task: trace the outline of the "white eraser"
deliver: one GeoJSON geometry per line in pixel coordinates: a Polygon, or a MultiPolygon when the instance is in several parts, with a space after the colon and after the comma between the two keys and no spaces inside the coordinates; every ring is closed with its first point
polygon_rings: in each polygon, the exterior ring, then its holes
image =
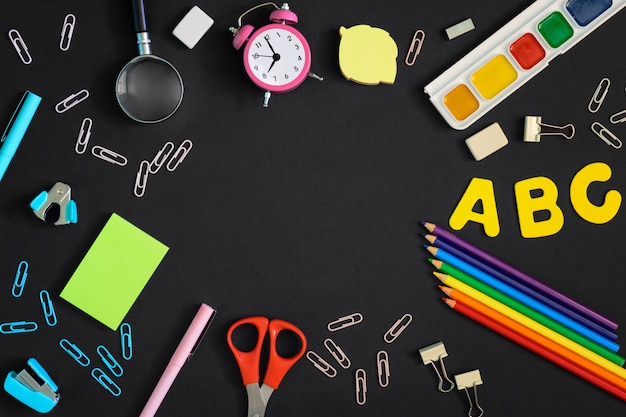
{"type": "Polygon", "coordinates": [[[197,6],[194,6],[177,25],[172,32],[174,35],[190,49],[192,49],[210,28],[215,21],[197,6]]]}
{"type": "Polygon", "coordinates": [[[475,27],[471,18],[465,20],[450,27],[445,30],[449,40],[453,39],[474,29],[475,27]]]}
{"type": "Polygon", "coordinates": [[[508,140],[498,123],[496,122],[465,140],[466,144],[476,161],[479,161],[490,155],[508,144],[508,140]]]}

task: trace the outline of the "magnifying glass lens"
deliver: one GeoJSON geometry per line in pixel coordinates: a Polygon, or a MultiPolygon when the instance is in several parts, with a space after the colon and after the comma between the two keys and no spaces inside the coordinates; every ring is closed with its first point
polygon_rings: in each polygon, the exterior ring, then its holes
{"type": "Polygon", "coordinates": [[[150,56],[140,56],[134,59],[123,68],[118,77],[117,86],[117,96],[119,104],[126,114],[137,121],[149,123],[161,121],[174,113],[182,101],[183,93],[183,86],[181,76],[170,63],[151,54],[150,56]]]}

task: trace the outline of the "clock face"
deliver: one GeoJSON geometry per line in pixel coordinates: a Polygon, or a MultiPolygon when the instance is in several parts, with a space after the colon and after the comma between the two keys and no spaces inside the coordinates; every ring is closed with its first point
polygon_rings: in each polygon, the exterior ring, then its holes
{"type": "Polygon", "coordinates": [[[271,24],[261,28],[253,34],[247,42],[244,52],[244,62],[246,70],[253,82],[263,89],[273,92],[287,92],[299,86],[306,78],[309,72],[311,63],[311,53],[308,43],[301,33],[289,26],[281,24],[271,24]]]}

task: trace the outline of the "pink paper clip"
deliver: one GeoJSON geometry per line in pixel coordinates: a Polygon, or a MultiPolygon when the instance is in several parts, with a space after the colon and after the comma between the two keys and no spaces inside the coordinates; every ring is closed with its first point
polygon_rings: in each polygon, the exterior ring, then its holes
{"type": "Polygon", "coordinates": [[[134,193],[136,197],[141,197],[144,195],[147,184],[147,180],[150,166],[150,162],[144,160],[140,164],[140,166],[136,176],[135,186],[134,189],[134,193]]]}
{"type": "Polygon", "coordinates": [[[15,29],[11,29],[8,33],[9,38],[12,44],[16,50],[21,60],[24,64],[29,64],[32,62],[32,58],[24,41],[20,33],[15,29]]]}
{"type": "Polygon", "coordinates": [[[330,331],[337,331],[357,324],[361,322],[363,318],[362,314],[357,312],[346,316],[341,317],[327,324],[327,329],[330,331]]]}
{"type": "Polygon", "coordinates": [[[89,91],[84,89],[72,94],[58,103],[55,107],[56,113],[62,113],[66,111],[80,103],[89,97],[89,91]]]}
{"type": "Polygon", "coordinates": [[[113,151],[109,149],[97,145],[92,148],[92,155],[97,157],[110,163],[117,165],[124,166],[127,164],[127,160],[124,156],[113,151]]]}
{"type": "Polygon", "coordinates": [[[193,146],[192,142],[188,139],[184,140],[176,151],[167,165],[167,171],[173,172],[183,161],[193,146]]]}
{"type": "Polygon", "coordinates": [[[86,151],[91,134],[91,130],[93,122],[91,118],[85,118],[82,123],[77,140],[75,146],[75,150],[77,154],[82,154],[86,151]]]}
{"type": "Polygon", "coordinates": [[[175,145],[171,142],[166,142],[163,146],[157,153],[149,165],[149,170],[150,174],[156,174],[164,164],[171,154],[174,149],[175,145]]]}

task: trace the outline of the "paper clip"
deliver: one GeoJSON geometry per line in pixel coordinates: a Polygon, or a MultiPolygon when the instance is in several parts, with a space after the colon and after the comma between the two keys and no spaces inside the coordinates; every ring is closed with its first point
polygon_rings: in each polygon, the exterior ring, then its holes
{"type": "Polygon", "coordinates": [[[306,357],[313,365],[325,375],[330,378],[333,378],[338,374],[335,368],[313,351],[307,351],[306,357]]]}
{"type": "Polygon", "coordinates": [[[425,37],[425,32],[420,29],[415,32],[410,46],[405,59],[405,64],[408,66],[413,66],[415,63],[417,58],[421,51],[425,37]]]}
{"type": "Polygon", "coordinates": [[[344,316],[336,320],[331,322],[327,324],[327,329],[332,332],[340,330],[357,324],[361,322],[363,318],[362,314],[357,312],[350,315],[344,316]]]}
{"type": "Polygon", "coordinates": [[[66,339],[60,339],[59,344],[63,350],[67,353],[79,364],[84,367],[89,366],[90,360],[77,346],[66,339]]]}
{"type": "Polygon", "coordinates": [[[22,333],[33,332],[37,330],[38,326],[36,322],[20,321],[13,322],[7,322],[0,324],[0,333],[5,334],[15,334],[22,333]]]}
{"type": "Polygon", "coordinates": [[[622,147],[622,141],[609,130],[600,123],[595,121],[591,126],[591,130],[601,139],[607,144],[613,148],[618,149],[622,147]]]}
{"type": "Polygon", "coordinates": [[[592,113],[596,113],[600,108],[608,92],[610,85],[610,80],[607,78],[603,78],[598,85],[588,105],[588,110],[592,113]]]}
{"type": "Polygon", "coordinates": [[[80,103],[89,97],[89,91],[84,89],[72,94],[58,103],[55,107],[56,113],[62,113],[66,111],[80,103]]]}
{"type": "Polygon", "coordinates": [[[137,173],[134,188],[134,193],[136,197],[141,197],[144,195],[147,184],[147,181],[149,173],[150,166],[150,162],[145,160],[140,163],[139,169],[137,173]]]}
{"type": "Polygon", "coordinates": [[[69,49],[73,34],[76,20],[75,16],[72,14],[68,14],[65,18],[62,28],[60,42],[59,46],[62,51],[68,51],[69,49]]]}
{"type": "Polygon", "coordinates": [[[174,149],[175,145],[171,142],[166,142],[163,146],[157,153],[151,162],[150,161],[149,172],[152,174],[156,174],[164,164],[166,160],[167,160],[174,149]]]}
{"type": "Polygon", "coordinates": [[[85,118],[82,123],[76,143],[75,148],[76,153],[82,154],[86,151],[87,147],[91,134],[92,125],[93,123],[91,118],[85,118]]]}
{"type": "Polygon", "coordinates": [[[387,351],[382,350],[377,353],[377,369],[379,385],[384,388],[388,386],[390,377],[390,372],[388,356],[387,351]]]}
{"type": "Polygon", "coordinates": [[[192,142],[188,139],[184,140],[176,151],[167,165],[167,171],[173,172],[183,161],[193,146],[192,142]]]}
{"type": "Polygon", "coordinates": [[[127,164],[127,158],[122,155],[111,150],[98,145],[92,147],[92,155],[93,155],[107,162],[111,163],[115,165],[124,166],[127,164]]]}
{"type": "Polygon", "coordinates": [[[32,62],[32,58],[28,51],[28,49],[20,33],[15,29],[11,29],[8,33],[10,40],[12,44],[16,50],[21,60],[25,64],[29,64],[32,62]]]}
{"type": "Polygon", "coordinates": [[[366,403],[367,383],[366,378],[366,374],[365,370],[360,368],[356,370],[355,375],[356,397],[356,401],[358,405],[363,405],[366,403]]]}
{"type": "Polygon", "coordinates": [[[105,365],[111,372],[114,376],[119,377],[123,375],[123,370],[119,363],[112,355],[108,349],[102,345],[97,346],[97,352],[100,357],[105,365]]]}
{"type": "Polygon", "coordinates": [[[481,412],[475,417],[480,417],[483,415],[484,411],[479,404],[478,400],[477,391],[477,386],[483,383],[479,370],[475,370],[460,374],[454,376],[458,390],[464,389],[468,399],[470,407],[468,414],[469,417],[473,417],[472,412],[473,414],[474,406],[481,412]],[[474,399],[473,401],[467,388],[473,388],[474,399]]]}
{"type": "Polygon", "coordinates": [[[128,360],[132,358],[133,351],[132,340],[132,334],[131,325],[128,323],[122,323],[120,327],[121,348],[122,354],[123,359],[128,360]]]}
{"type": "Polygon", "coordinates": [[[525,116],[524,131],[523,141],[536,143],[540,142],[541,136],[550,136],[559,135],[563,136],[567,139],[573,139],[575,132],[574,124],[568,124],[564,126],[556,126],[542,123],[542,116],[525,116]]]}
{"type": "Polygon", "coordinates": [[[610,122],[613,124],[617,124],[621,123],[626,122],[626,110],[623,110],[619,112],[614,114],[610,117],[610,122]]]}
{"type": "Polygon", "coordinates": [[[332,339],[328,338],[324,340],[324,344],[333,358],[337,361],[342,368],[347,369],[351,366],[351,362],[349,358],[345,354],[341,348],[332,340],[332,339]]]}
{"type": "Polygon", "coordinates": [[[438,385],[438,390],[445,393],[451,391],[455,386],[454,382],[449,379],[444,363],[443,359],[447,357],[448,355],[443,342],[438,342],[419,350],[420,355],[424,365],[432,364],[438,377],[439,382],[438,385]],[[450,383],[450,388],[446,389],[443,388],[444,380],[450,383]],[[441,372],[440,372],[435,363],[439,361],[441,372]]]}
{"type": "Polygon", "coordinates": [[[91,373],[92,377],[101,385],[114,396],[119,396],[121,393],[121,388],[107,375],[99,368],[94,368],[91,373]]]}
{"type": "Polygon", "coordinates": [[[30,408],[40,413],[48,413],[57,405],[60,399],[60,395],[56,384],[45,370],[35,358],[28,358],[26,367],[19,372],[10,371],[6,377],[4,383],[4,388],[6,392],[30,408]]]}
{"type": "Polygon", "coordinates": [[[384,335],[384,339],[386,343],[392,343],[409,325],[412,321],[412,315],[407,313],[402,317],[395,322],[391,327],[384,335]]]}
{"type": "Polygon", "coordinates": [[[17,298],[21,296],[27,279],[28,273],[28,262],[23,259],[18,265],[15,277],[12,288],[12,295],[17,298]]]}
{"type": "Polygon", "coordinates": [[[50,326],[55,326],[57,323],[57,319],[55,311],[49,292],[46,290],[41,290],[39,296],[42,307],[43,312],[46,322],[50,326]]]}

